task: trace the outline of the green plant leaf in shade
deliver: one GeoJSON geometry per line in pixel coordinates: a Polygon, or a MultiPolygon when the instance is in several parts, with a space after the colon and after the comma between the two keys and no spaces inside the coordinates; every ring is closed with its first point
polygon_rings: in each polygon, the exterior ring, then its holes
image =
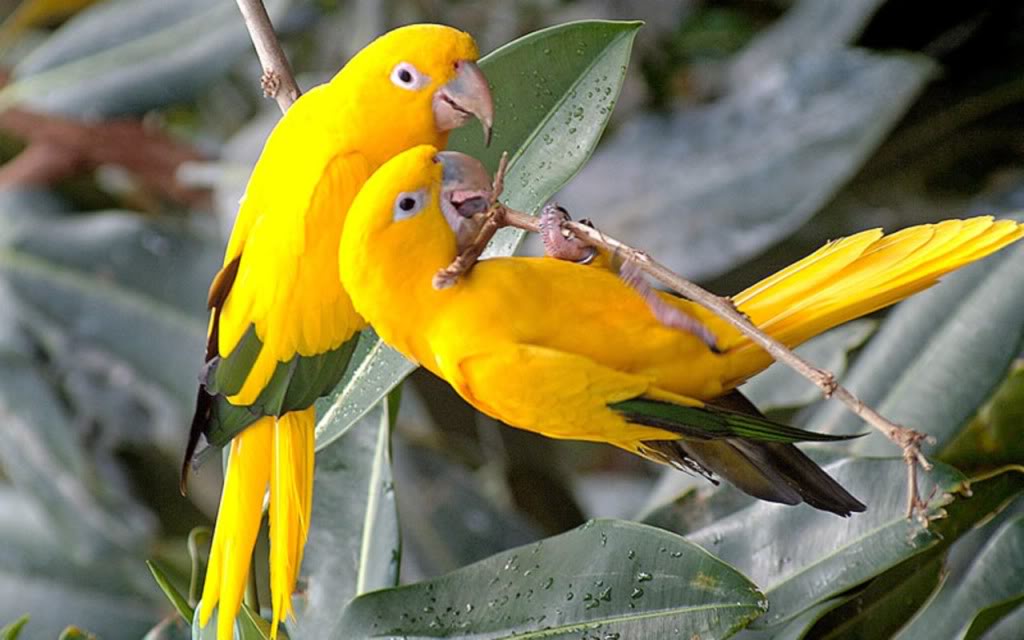
{"type": "Polygon", "coordinates": [[[741,640],[800,640],[804,639],[817,622],[829,612],[845,602],[846,598],[840,597],[819,603],[781,625],[764,629],[745,629],[739,632],[735,637],[741,640]]]}
{"type": "Polygon", "coordinates": [[[1020,605],[1015,610],[1004,617],[998,622],[987,630],[983,637],[982,635],[983,640],[1018,640],[1022,629],[1024,626],[1024,605],[1020,605]]]}
{"type": "Polygon", "coordinates": [[[427,575],[445,573],[507,549],[534,541],[543,535],[531,521],[521,513],[507,508],[507,504],[487,491],[486,468],[473,471],[453,462],[450,458],[428,447],[407,445],[400,440],[395,473],[400,512],[403,516],[403,543],[418,568],[427,575]]]}
{"type": "MultiPolygon", "coordinates": [[[[798,407],[813,403],[821,397],[820,390],[791,368],[781,363],[776,363],[742,386],[741,391],[762,411],[798,407]]],[[[874,321],[862,319],[847,323],[814,338],[796,348],[796,353],[819,367],[830,371],[840,378],[847,367],[847,356],[849,352],[861,346],[874,331],[875,325],[874,321]]]]}
{"type": "Polygon", "coordinates": [[[733,565],[761,586],[771,603],[769,613],[753,625],[758,628],[782,626],[807,609],[865,583],[914,556],[936,548],[943,549],[970,528],[999,512],[1024,489],[1024,468],[1012,467],[969,481],[949,466],[939,465],[922,480],[923,496],[934,495],[927,510],[931,518],[945,514],[926,529],[905,517],[906,469],[901,459],[847,459],[825,467],[828,472],[869,507],[865,513],[845,519],[804,506],[790,507],[755,501],[730,500],[727,496],[737,491],[726,487],[723,500],[710,499],[720,505],[709,513],[704,503],[709,500],[692,491],[651,514],[647,521],[681,534],[733,565]]]}
{"type": "Polygon", "coordinates": [[[937,548],[910,558],[875,578],[864,588],[850,597],[841,599],[841,606],[834,607],[808,630],[807,637],[829,640],[868,638],[889,638],[914,615],[936,591],[942,582],[944,573],[944,549],[937,548]]]}
{"type": "Polygon", "coordinates": [[[825,204],[851,179],[901,119],[936,70],[936,64],[922,56],[876,52],[834,44],[807,55],[768,60],[765,69],[711,104],[637,116],[618,129],[559,198],[575,216],[592,218],[602,231],[643,249],[675,271],[691,278],[705,278],[725,272],[798,228],[825,204]]]}
{"type": "Polygon", "coordinates": [[[398,407],[385,399],[363,419],[367,424],[350,431],[318,454],[314,480],[314,496],[312,524],[304,555],[305,606],[297,606],[297,622],[291,626],[294,638],[308,640],[341,637],[336,633],[344,604],[360,593],[397,585],[401,547],[391,468],[391,426],[398,407]]]}
{"type": "Polygon", "coordinates": [[[185,621],[190,621],[194,614],[194,608],[190,606],[186,597],[181,594],[173,584],[169,577],[163,572],[155,562],[147,561],[146,563],[157,583],[175,609],[182,617],[185,621]]]}
{"type": "MultiPolygon", "coordinates": [[[[925,431],[937,440],[929,450],[938,452],[949,443],[1002,381],[1024,335],[1024,281],[1019,277],[1024,270],[1024,244],[1019,243],[947,277],[935,287],[901,304],[884,322],[842,382],[863,401],[897,423],[925,431]]],[[[806,421],[816,430],[848,434],[864,429],[859,419],[838,403],[826,403],[806,421]]],[[[859,455],[893,455],[894,447],[883,435],[874,433],[849,445],[859,455]]]]}
{"type": "Polygon", "coordinates": [[[501,553],[431,581],[362,595],[345,610],[340,638],[431,638],[461,636],[482,640],[512,638],[726,638],[763,613],[766,602],[756,587],[739,572],[676,535],[639,524],[612,520],[597,520],[564,534],[501,553]]]}
{"type": "MultiPolygon", "coordinates": [[[[214,80],[224,75],[236,60],[251,51],[251,44],[235,4],[202,0],[114,0],[96,5],[76,15],[20,63],[13,71],[14,81],[0,91],[0,105],[7,107],[17,102],[35,109],[71,116],[99,117],[135,113],[189,99],[214,80]]],[[[289,0],[270,0],[265,3],[272,15],[281,15],[289,0]]]]}
{"type": "Polygon", "coordinates": [[[1024,422],[1024,366],[1018,364],[974,418],[939,454],[943,460],[960,468],[990,468],[1003,465],[1024,463],[1024,440],[1021,436],[1021,426],[1024,422]]]}
{"type": "MultiPolygon", "coordinates": [[[[453,133],[449,147],[479,157],[494,171],[502,151],[511,153],[502,200],[514,208],[534,213],[577,173],[592,153],[608,121],[622,85],[634,38],[641,25],[636,22],[586,21],[554,26],[517,39],[483,58],[480,63],[492,87],[496,111],[493,139],[489,148],[483,146],[481,134],[472,127],[453,133]]],[[[342,434],[416,367],[368,331],[361,339],[349,372],[326,402],[318,403],[317,448],[322,448],[342,434]]],[[[498,232],[484,255],[512,255],[522,238],[522,232],[508,228],[498,232]]]]}
{"type": "Polygon", "coordinates": [[[18,640],[19,636],[26,625],[29,621],[30,617],[28,615],[24,615],[13,622],[0,629],[0,640],[18,640]]]}
{"type": "MultiPolygon", "coordinates": [[[[109,553],[91,547],[89,539],[72,546],[64,540],[76,531],[88,539],[89,533],[84,530],[57,531],[43,505],[30,499],[26,492],[16,492],[6,485],[0,485],[0,620],[8,622],[28,614],[31,620],[27,636],[33,638],[56,638],[68,625],[77,624],[105,638],[140,637],[157,621],[161,595],[136,553],[120,550],[109,553]]],[[[8,426],[6,422],[3,432],[6,437],[8,426]]]]}
{"type": "Polygon", "coordinates": [[[971,640],[979,638],[1002,618],[1024,603],[1024,582],[1021,578],[1024,573],[1024,516],[1017,516],[1002,525],[986,544],[959,581],[949,580],[929,604],[897,638],[901,640],[913,640],[938,637],[971,640]]]}

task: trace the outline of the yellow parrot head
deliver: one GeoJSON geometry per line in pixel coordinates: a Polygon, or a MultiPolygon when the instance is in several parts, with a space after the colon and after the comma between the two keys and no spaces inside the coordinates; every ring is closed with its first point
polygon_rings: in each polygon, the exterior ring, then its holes
{"type": "MultiPolygon", "coordinates": [[[[490,201],[492,184],[488,172],[478,160],[460,152],[440,151],[431,145],[420,145],[397,155],[376,171],[359,192],[348,214],[342,239],[341,263],[344,281],[347,262],[361,263],[371,257],[403,263],[411,267],[450,261],[465,243],[475,236],[490,201]]],[[[359,264],[360,269],[374,267],[369,264],[359,264]]]]}
{"type": "Polygon", "coordinates": [[[437,146],[445,146],[448,132],[460,126],[475,116],[483,125],[485,140],[489,141],[494,112],[492,96],[486,79],[477,65],[478,49],[472,37],[465,32],[443,25],[417,24],[399,28],[381,36],[358,53],[329,84],[343,88],[344,95],[358,96],[362,107],[358,111],[367,121],[354,124],[374,133],[378,147],[391,147],[395,151],[428,141],[436,141],[437,146]],[[350,91],[353,84],[358,86],[355,91],[350,91]]]}

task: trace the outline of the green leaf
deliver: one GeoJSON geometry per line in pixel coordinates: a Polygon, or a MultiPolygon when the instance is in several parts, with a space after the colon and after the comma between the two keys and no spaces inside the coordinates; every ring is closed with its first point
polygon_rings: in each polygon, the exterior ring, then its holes
{"type": "Polygon", "coordinates": [[[366,424],[350,431],[318,454],[314,482],[312,526],[306,546],[302,575],[306,577],[305,607],[298,607],[297,623],[293,628],[293,637],[305,639],[340,637],[335,632],[342,614],[342,605],[358,594],[397,584],[401,545],[391,470],[391,424],[396,408],[384,400],[364,418],[366,424]]]}
{"type": "Polygon", "coordinates": [[[341,638],[430,638],[460,636],[481,640],[503,638],[652,638],[675,637],[725,638],[763,613],[766,602],[753,584],[734,569],[678,536],[639,524],[598,519],[570,532],[499,554],[431,581],[359,596],[344,612],[341,638]]]}
{"type": "MultiPolygon", "coordinates": [[[[24,493],[17,493],[5,486],[0,486],[0,577],[0,620],[9,621],[27,614],[31,617],[30,638],[56,638],[68,625],[77,624],[105,638],[140,637],[158,620],[159,592],[139,558],[141,553],[105,552],[102,547],[90,547],[90,534],[71,523],[72,532],[59,532],[50,522],[48,513],[24,493]],[[76,534],[84,538],[73,546],[63,540],[76,534]]],[[[5,421],[3,434],[7,435],[8,425],[5,421]]]]}
{"type": "MultiPolygon", "coordinates": [[[[640,22],[581,21],[548,28],[517,39],[483,58],[480,63],[491,84],[497,113],[491,147],[484,149],[479,132],[470,126],[453,134],[449,147],[479,157],[494,171],[502,150],[511,152],[503,200],[512,207],[529,212],[536,211],[585,164],[605,128],[623,81],[632,45],[640,22]]],[[[350,370],[327,402],[318,403],[317,450],[344,434],[350,427],[416,367],[380,341],[374,334],[366,332],[359,342],[350,370]]],[[[523,232],[509,228],[499,231],[487,249],[486,256],[512,255],[522,238],[523,232]]]]}
{"type": "Polygon", "coordinates": [[[13,622],[0,629],[0,640],[18,640],[21,632],[30,619],[29,615],[24,615],[13,622]]]}
{"type": "MultiPolygon", "coordinates": [[[[842,382],[864,402],[897,423],[923,430],[937,439],[932,451],[938,451],[949,443],[1000,383],[1024,336],[1024,286],[1019,275],[1024,269],[1024,244],[1018,244],[945,278],[939,285],[901,304],[885,321],[842,382]]],[[[807,420],[817,430],[846,434],[864,429],[859,419],[838,403],[827,403],[807,420]]],[[[894,446],[878,432],[851,444],[851,450],[862,455],[892,455],[894,446]]]]}
{"type": "Polygon", "coordinates": [[[600,230],[644,250],[675,271],[695,280],[720,274],[793,232],[828,202],[852,178],[900,120],[937,68],[924,57],[834,46],[815,49],[813,54],[763,60],[764,67],[723,97],[706,106],[687,106],[668,113],[642,113],[623,125],[601,148],[576,180],[560,196],[573,216],[593,219],[600,230]]]}
{"type": "Polygon", "coordinates": [[[65,628],[58,637],[58,640],[98,640],[97,636],[76,626],[70,626],[65,628]]]}
{"type": "Polygon", "coordinates": [[[960,468],[989,468],[1002,465],[1024,463],[1024,438],[1020,438],[1020,425],[1024,423],[1024,366],[1018,365],[1002,383],[992,397],[981,409],[971,422],[939,454],[943,460],[960,468]]]}
{"type": "Polygon", "coordinates": [[[960,638],[972,640],[979,638],[1002,618],[1024,603],[1024,583],[1020,580],[1024,572],[1024,516],[1018,516],[1002,525],[978,554],[960,580],[949,581],[931,603],[898,637],[902,640],[913,640],[921,638],[960,638]]]}
{"type": "Polygon", "coordinates": [[[868,586],[851,597],[843,599],[841,606],[834,607],[810,629],[807,637],[835,640],[842,638],[889,638],[914,615],[935,592],[942,582],[945,570],[943,550],[937,549],[913,557],[873,579],[868,586]]]}
{"type": "MultiPolygon", "coordinates": [[[[808,405],[820,399],[820,390],[791,368],[781,363],[775,363],[742,386],[741,390],[762,412],[808,405]]],[[[816,366],[832,372],[841,379],[847,365],[847,357],[849,352],[861,346],[875,330],[876,322],[862,319],[847,323],[814,338],[796,348],[795,352],[816,366]]]]}
{"type": "Polygon", "coordinates": [[[146,563],[159,586],[175,609],[182,617],[185,621],[190,621],[194,614],[194,608],[190,606],[187,599],[179,592],[170,579],[159,567],[154,561],[147,561],[146,563]]]}
{"type": "MultiPolygon", "coordinates": [[[[0,106],[5,108],[16,102],[38,110],[67,115],[96,117],[138,113],[154,108],[187,100],[225,73],[235,61],[251,51],[251,44],[237,7],[232,3],[201,0],[116,0],[98,4],[76,15],[14,69],[14,81],[0,91],[0,106]]],[[[281,15],[289,0],[271,0],[266,3],[272,15],[281,15]]]]}
{"type": "MultiPolygon", "coordinates": [[[[939,465],[922,479],[922,496],[935,495],[928,507],[929,517],[944,516],[926,529],[906,518],[906,469],[901,459],[847,459],[827,467],[828,472],[869,507],[867,511],[845,520],[803,505],[794,507],[739,500],[737,509],[709,515],[703,503],[707,500],[693,491],[653,514],[650,520],[681,534],[735,566],[763,588],[771,603],[769,613],[754,624],[757,628],[782,626],[817,603],[829,600],[872,579],[916,555],[949,545],[969,528],[999,512],[1024,489],[1024,468],[1015,467],[969,481],[950,467],[939,465]]],[[[738,493],[735,489],[724,488],[726,495],[738,493]]],[[[732,502],[723,498],[721,504],[732,502]]]]}
{"type": "Polygon", "coordinates": [[[508,503],[487,490],[498,479],[488,473],[496,470],[486,467],[472,471],[455,462],[442,453],[423,446],[404,446],[399,448],[398,463],[395,468],[397,487],[412,489],[400,493],[400,511],[403,517],[403,543],[420,569],[429,576],[453,570],[509,548],[536,540],[542,536],[536,525],[518,511],[508,508],[508,503]]]}

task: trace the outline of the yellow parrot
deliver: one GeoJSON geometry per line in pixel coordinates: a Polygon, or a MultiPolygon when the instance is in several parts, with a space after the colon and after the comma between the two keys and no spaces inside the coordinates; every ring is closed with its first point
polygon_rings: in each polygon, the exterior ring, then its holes
{"type": "MultiPolygon", "coordinates": [[[[715,337],[715,348],[695,332],[673,328],[660,321],[643,294],[608,269],[551,258],[496,258],[481,261],[452,287],[436,291],[432,276],[456,257],[460,241],[453,228],[464,233],[473,216],[487,206],[490,180],[481,164],[469,156],[422,146],[401,153],[378,170],[359,193],[348,215],[340,254],[341,278],[356,308],[386,342],[448,382],[475,408],[508,424],[552,437],[608,443],[639,455],[707,476],[719,475],[756,498],[788,504],[802,503],[843,516],[866,508],[791,443],[801,441],[843,439],[797,429],[767,420],[735,388],[770,364],[772,359],[749,339],[695,303],[659,293],[660,300],[699,322],[715,337]]],[[[935,283],[940,276],[1024,237],[1024,227],[1013,221],[979,217],[913,227],[887,236],[874,229],[837,241],[731,298],[738,308],[768,334],[792,347],[836,325],[894,303],[935,283]]]]}
{"type": "Polygon", "coordinates": [[[476,115],[489,138],[494,111],[488,83],[475,63],[478,50],[469,34],[440,25],[414,25],[391,31],[364,48],[331,81],[301,96],[274,128],[250,177],[225,254],[224,265],[212,282],[208,300],[211,316],[207,353],[182,472],[182,491],[201,434],[213,445],[231,445],[201,606],[200,623],[204,627],[219,602],[218,639],[229,639],[245,586],[267,485],[270,489],[270,578],[274,635],[280,621],[288,614],[310,520],[314,449],[314,401],[336,386],[352,353],[358,331],[365,326],[342,287],[338,271],[338,250],[344,219],[353,198],[372,171],[397,153],[421,143],[444,147],[449,132],[476,115]]]}

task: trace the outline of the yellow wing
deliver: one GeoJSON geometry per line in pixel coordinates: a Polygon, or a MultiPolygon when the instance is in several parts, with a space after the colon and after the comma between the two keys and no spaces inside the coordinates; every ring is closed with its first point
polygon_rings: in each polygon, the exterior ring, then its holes
{"type": "Polygon", "coordinates": [[[318,180],[312,184],[292,183],[289,178],[314,172],[283,172],[275,177],[260,164],[252,179],[261,188],[245,197],[226,257],[226,266],[239,257],[237,274],[221,311],[217,352],[223,357],[230,354],[251,325],[263,346],[240,392],[228,398],[235,405],[251,404],[263,389],[278,363],[287,361],[297,354],[304,356],[318,355],[336,348],[365,325],[341,286],[338,271],[338,243],[345,214],[356,192],[370,173],[368,162],[358,153],[348,153],[326,159],[318,180]]]}
{"type": "Polygon", "coordinates": [[[637,397],[650,388],[650,378],[629,374],[604,367],[585,357],[548,348],[521,344],[493,345],[488,351],[446,362],[444,376],[468,402],[483,412],[508,424],[540,433],[548,437],[611,443],[674,438],[678,435],[658,429],[629,423],[609,408],[609,404],[637,397]]]}

